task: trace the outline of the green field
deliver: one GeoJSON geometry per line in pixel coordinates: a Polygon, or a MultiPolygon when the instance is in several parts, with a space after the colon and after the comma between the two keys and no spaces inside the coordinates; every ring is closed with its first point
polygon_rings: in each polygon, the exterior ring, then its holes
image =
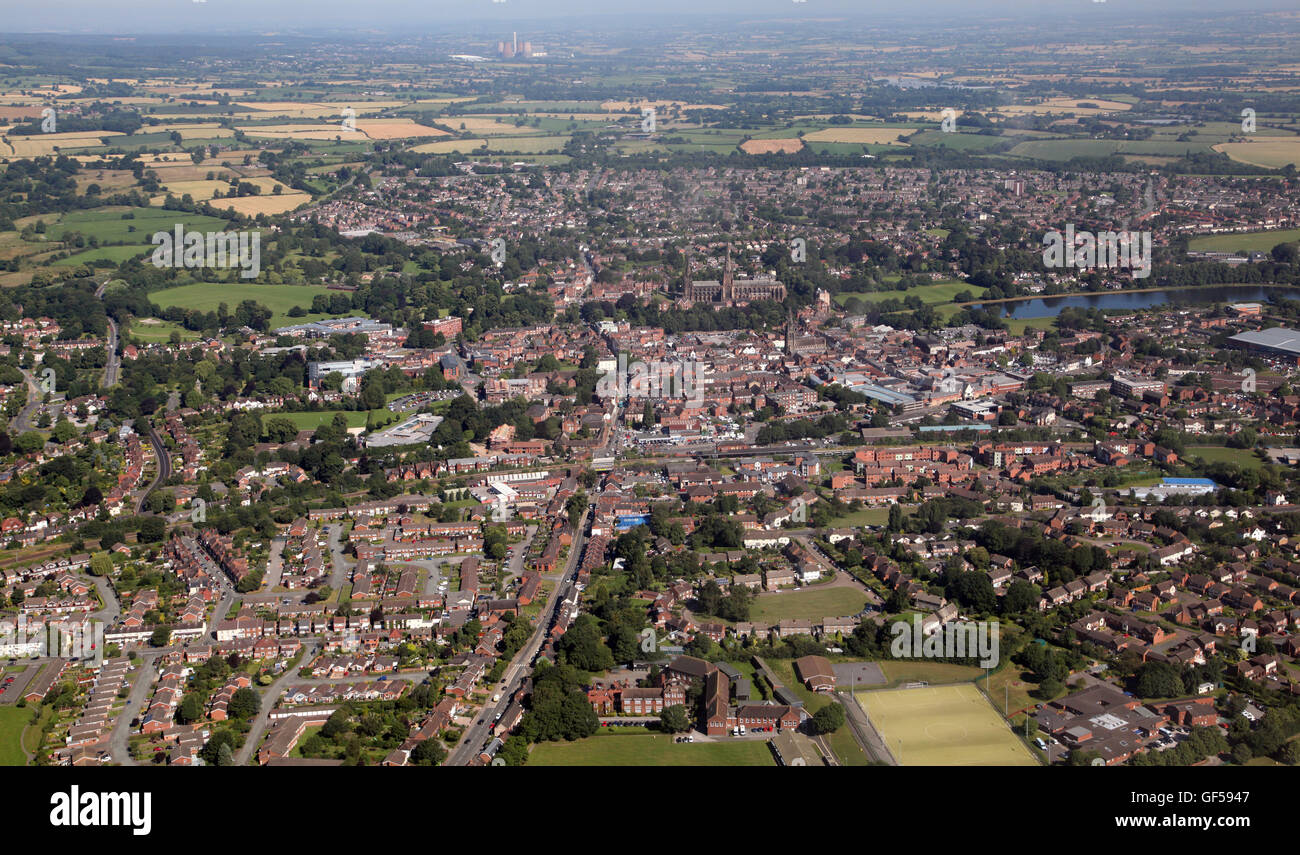
{"type": "Polygon", "coordinates": [[[546,766],[775,766],[775,760],[765,741],[748,740],[684,743],[674,743],[672,735],[661,733],[646,733],[641,727],[611,731],[604,729],[595,736],[572,742],[548,742],[535,745],[527,765],[546,766]]]}
{"type": "Polygon", "coordinates": [[[25,766],[26,762],[21,745],[22,732],[32,717],[32,710],[11,705],[0,706],[0,766],[25,766]]]}
{"type": "Polygon", "coordinates": [[[108,208],[92,211],[76,212],[65,215],[59,221],[48,225],[46,239],[52,241],[61,240],[66,232],[78,232],[88,238],[94,237],[103,242],[124,243],[151,247],[151,236],[158,231],[173,231],[177,223],[183,224],[186,229],[209,231],[223,231],[229,223],[222,219],[178,211],[170,211],[159,208],[108,208]]]}
{"type": "Polygon", "coordinates": [[[1010,729],[975,686],[960,685],[860,692],[855,696],[900,766],[1038,766],[1038,761],[1010,729]]]}
{"type": "Polygon", "coordinates": [[[1233,463],[1244,469],[1257,469],[1264,465],[1263,461],[1256,457],[1253,451],[1246,449],[1237,449],[1213,446],[1190,446],[1186,448],[1187,457],[1198,456],[1210,463],[1233,463]]]}
{"type": "Polygon", "coordinates": [[[336,410],[328,411],[276,412],[263,413],[261,417],[264,421],[273,418],[283,418],[293,422],[299,430],[314,430],[322,424],[330,422],[336,413],[342,413],[346,417],[349,428],[364,428],[367,423],[368,414],[373,413],[376,420],[381,423],[387,418],[396,416],[388,410],[358,411],[336,410]]]}
{"type": "Polygon", "coordinates": [[[845,292],[835,295],[835,299],[842,307],[851,297],[857,297],[864,302],[877,303],[892,299],[901,301],[907,297],[916,297],[926,304],[936,304],[952,302],[957,294],[963,291],[970,292],[977,301],[982,290],[965,282],[955,281],[943,281],[930,285],[923,285],[904,290],[895,290],[863,292],[845,292]]]}
{"type": "Polygon", "coordinates": [[[833,519],[831,525],[835,527],[880,526],[888,523],[889,507],[880,507],[878,508],[865,508],[833,519]]]}
{"type": "Polygon", "coordinates": [[[1194,238],[1187,243],[1189,251],[1216,252],[1231,252],[1268,251],[1278,244],[1300,240],[1300,229],[1291,229],[1235,234],[1209,235],[1194,238]]]}
{"type": "Polygon", "coordinates": [[[853,615],[861,611],[867,601],[865,594],[856,588],[839,586],[833,587],[761,595],[754,600],[750,620],[774,622],[783,619],[815,619],[853,615]]]}
{"type": "Polygon", "coordinates": [[[321,286],[293,285],[269,285],[241,282],[222,282],[218,283],[199,283],[160,290],[149,295],[152,301],[163,308],[174,306],[207,312],[215,311],[223,302],[232,313],[242,300],[253,300],[273,311],[271,328],[304,323],[332,316],[327,314],[310,314],[296,318],[288,317],[287,312],[296,305],[309,310],[314,297],[320,294],[331,295],[338,293],[321,286]]]}
{"type": "Polygon", "coordinates": [[[182,341],[194,341],[200,337],[198,333],[185,329],[178,324],[154,318],[149,318],[155,323],[145,323],[143,319],[134,319],[124,336],[129,339],[138,339],[146,344],[159,343],[167,343],[173,331],[179,333],[182,341]]]}
{"type": "Polygon", "coordinates": [[[920,659],[883,660],[879,664],[891,687],[902,683],[923,681],[933,684],[960,683],[970,681],[983,674],[983,669],[976,667],[943,662],[928,661],[920,659]]]}
{"type": "Polygon", "coordinates": [[[111,246],[98,248],[76,253],[53,263],[56,266],[72,266],[102,260],[107,260],[119,263],[150,252],[150,247],[137,245],[133,246],[111,246]]]}

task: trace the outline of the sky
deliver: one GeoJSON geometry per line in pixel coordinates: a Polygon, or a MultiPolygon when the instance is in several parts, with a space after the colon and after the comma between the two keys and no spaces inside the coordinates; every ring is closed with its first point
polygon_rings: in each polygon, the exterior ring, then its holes
{"type": "Polygon", "coordinates": [[[442,33],[478,23],[550,21],[556,26],[581,26],[584,21],[606,28],[622,19],[668,24],[705,15],[747,17],[873,17],[934,15],[951,24],[955,19],[1005,14],[1025,14],[1039,19],[1057,13],[1138,16],[1182,14],[1192,11],[1229,12],[1238,15],[1245,9],[1296,9],[1295,0],[1085,0],[909,0],[901,4],[894,0],[656,0],[649,4],[642,0],[363,0],[97,0],[0,0],[6,8],[0,21],[0,33],[89,33],[100,34],[304,31],[372,31],[410,34],[413,29],[442,33]]]}

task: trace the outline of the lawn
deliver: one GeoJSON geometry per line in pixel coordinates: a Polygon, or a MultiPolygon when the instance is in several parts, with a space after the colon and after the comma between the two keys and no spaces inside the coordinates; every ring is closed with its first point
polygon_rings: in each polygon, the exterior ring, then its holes
{"type": "Polygon", "coordinates": [[[1210,235],[1193,238],[1188,244],[1189,251],[1215,251],[1230,252],[1269,251],[1278,244],[1300,240],[1300,229],[1292,229],[1232,234],[1210,235]]]}
{"type": "Polygon", "coordinates": [[[1186,448],[1187,457],[1198,456],[1210,463],[1233,463],[1244,469],[1258,469],[1263,465],[1263,461],[1256,457],[1253,451],[1246,449],[1237,449],[1213,446],[1190,446],[1186,448]]]}
{"type": "Polygon", "coordinates": [[[125,337],[137,339],[147,344],[154,343],[167,343],[173,331],[179,334],[182,342],[198,340],[199,333],[188,330],[175,323],[154,318],[133,319],[125,337]]]}
{"type": "Polygon", "coordinates": [[[1006,706],[1011,712],[1033,708],[1039,702],[1030,696],[1028,692],[1036,686],[1025,679],[1026,672],[1013,664],[1008,665],[990,676],[985,691],[996,709],[1001,710],[1006,706]]]}
{"type": "Polygon", "coordinates": [[[904,290],[895,289],[884,291],[852,292],[841,292],[835,296],[835,300],[842,306],[852,297],[857,297],[864,302],[877,303],[892,299],[901,301],[907,297],[916,297],[926,304],[936,304],[952,302],[958,292],[967,291],[978,301],[981,292],[980,288],[961,281],[945,281],[927,285],[922,285],[904,290]]]}
{"type": "Polygon", "coordinates": [[[535,745],[527,765],[546,766],[775,766],[775,760],[765,741],[753,740],[683,743],[674,743],[671,735],[660,733],[647,733],[641,727],[610,731],[606,729],[594,736],[573,742],[548,742],[535,745]]]}
{"type": "Polygon", "coordinates": [[[856,698],[900,765],[919,766],[1038,766],[1037,760],[972,684],[899,690],[883,690],[857,693],[856,698]]]}
{"type": "Polygon", "coordinates": [[[315,295],[333,295],[337,293],[321,286],[293,285],[269,285],[244,282],[214,282],[193,284],[164,289],[150,294],[150,300],[164,308],[172,306],[209,312],[215,311],[223,302],[232,313],[243,300],[252,300],[270,309],[273,313],[271,328],[300,324],[333,316],[328,314],[308,314],[302,317],[290,318],[286,313],[296,305],[309,310],[315,295]]]}
{"type": "Polygon", "coordinates": [[[750,620],[771,623],[784,619],[802,619],[813,620],[828,617],[848,616],[859,613],[867,602],[866,594],[856,588],[844,586],[837,587],[791,591],[760,595],[754,600],[750,620]]]}
{"type": "Polygon", "coordinates": [[[388,418],[394,418],[396,415],[387,410],[359,411],[337,410],[327,411],[279,412],[270,412],[262,414],[263,424],[266,419],[283,418],[293,422],[299,430],[315,430],[322,424],[330,422],[336,413],[341,413],[346,417],[349,428],[364,428],[367,423],[367,415],[372,412],[376,421],[381,423],[388,418]]]}
{"type": "Polygon", "coordinates": [[[878,508],[865,508],[848,514],[844,516],[834,518],[830,524],[834,527],[881,526],[888,524],[889,510],[888,506],[878,508]]]}
{"type": "Polygon", "coordinates": [[[0,766],[26,766],[26,760],[21,747],[22,732],[32,718],[32,708],[22,708],[12,705],[0,706],[0,766]]]}
{"type": "Polygon", "coordinates": [[[895,686],[903,683],[924,681],[933,684],[968,682],[983,674],[983,668],[940,662],[935,662],[916,659],[883,660],[879,664],[890,685],[895,686]]]}

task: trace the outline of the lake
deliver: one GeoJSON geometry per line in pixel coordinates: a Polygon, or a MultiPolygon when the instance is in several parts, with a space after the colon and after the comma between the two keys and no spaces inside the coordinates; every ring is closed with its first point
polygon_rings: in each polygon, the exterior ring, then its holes
{"type": "Polygon", "coordinates": [[[1117,292],[1095,295],[1065,295],[1002,303],[989,304],[988,308],[1002,308],[1004,317],[1024,319],[1054,317],[1067,307],[1110,310],[1136,310],[1171,304],[1187,305],[1196,304],[1247,302],[1267,302],[1272,294],[1289,290],[1295,298],[1300,298],[1300,290],[1286,286],[1228,285],[1199,288],[1181,289],[1176,288],[1144,292],[1117,292]]]}

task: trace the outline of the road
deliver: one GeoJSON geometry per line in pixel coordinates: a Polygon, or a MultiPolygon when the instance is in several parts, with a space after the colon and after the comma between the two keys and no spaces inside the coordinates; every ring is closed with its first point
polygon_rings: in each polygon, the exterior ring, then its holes
{"type": "Polygon", "coordinates": [[[331,574],[329,583],[333,591],[339,591],[346,584],[354,566],[348,560],[344,552],[344,547],[341,539],[344,529],[343,524],[335,524],[327,527],[329,531],[328,543],[331,557],[331,574]]]}
{"type": "Polygon", "coordinates": [[[33,429],[33,418],[42,401],[44,394],[40,389],[33,375],[28,370],[21,370],[27,385],[27,403],[15,418],[13,422],[14,434],[17,435],[33,429]]]}
{"type": "Polygon", "coordinates": [[[120,617],[121,612],[119,600],[109,584],[106,578],[98,576],[90,576],[105,606],[92,614],[92,618],[103,622],[106,627],[112,627],[116,625],[120,617]]]}
{"type": "Polygon", "coordinates": [[[138,499],[136,506],[136,514],[142,513],[144,504],[148,497],[157,487],[171,477],[171,461],[169,453],[160,435],[154,427],[149,425],[148,438],[154,449],[157,462],[157,472],[154,479],[138,499]]]}
{"type": "Polygon", "coordinates": [[[133,732],[131,722],[143,712],[145,703],[152,694],[154,682],[157,678],[156,661],[161,651],[141,652],[138,659],[137,673],[126,703],[122,711],[118,716],[110,738],[110,755],[114,761],[123,765],[138,765],[130,756],[128,739],[133,732]]]}
{"type": "MultiPolygon", "coordinates": [[[[261,709],[251,722],[244,744],[235,755],[235,765],[246,765],[259,745],[266,730],[270,713],[275,706],[279,698],[289,683],[298,679],[299,668],[295,666],[286,669],[284,673],[261,694],[261,709]]],[[[314,639],[304,640],[301,663],[307,663],[313,660],[320,645],[320,640],[314,639]]]]}
{"type": "Polygon", "coordinates": [[[473,723],[467,728],[460,741],[443,765],[452,766],[469,765],[490,740],[490,731],[498,716],[504,711],[525,677],[530,673],[534,661],[548,635],[560,603],[572,596],[586,531],[592,513],[589,507],[581,521],[560,580],[539,617],[535,631],[528,641],[517,653],[503,674],[502,681],[506,686],[496,704],[485,706],[473,723]]]}
{"type": "Polygon", "coordinates": [[[109,316],[108,321],[109,334],[107,346],[107,358],[102,386],[106,390],[117,384],[119,378],[121,361],[118,352],[119,327],[113,319],[109,316]]]}

